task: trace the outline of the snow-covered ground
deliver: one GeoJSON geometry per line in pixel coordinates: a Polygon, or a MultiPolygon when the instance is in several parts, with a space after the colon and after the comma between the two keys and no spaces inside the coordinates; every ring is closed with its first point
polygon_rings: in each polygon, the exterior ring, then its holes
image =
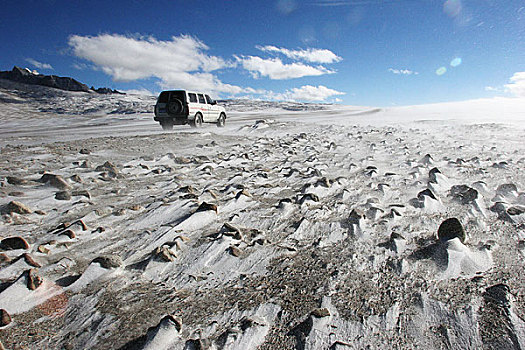
{"type": "Polygon", "coordinates": [[[0,81],[0,203],[2,214],[0,225],[0,306],[2,319],[1,342],[6,348],[131,349],[512,349],[525,348],[525,198],[524,157],[525,101],[502,99],[419,106],[386,108],[251,101],[225,101],[229,116],[225,129],[207,124],[202,130],[179,126],[166,133],[152,120],[153,97],[73,93],[0,81]]]}

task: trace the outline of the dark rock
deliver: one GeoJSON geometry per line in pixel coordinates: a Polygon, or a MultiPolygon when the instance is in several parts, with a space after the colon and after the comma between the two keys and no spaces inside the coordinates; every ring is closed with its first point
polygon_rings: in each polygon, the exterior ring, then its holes
{"type": "Polygon", "coordinates": [[[72,198],[71,193],[72,192],[66,191],[60,191],[55,194],[55,199],[58,200],[70,200],[72,198]]]}
{"type": "Polygon", "coordinates": [[[23,185],[27,184],[28,181],[22,178],[13,176],[7,176],[6,178],[8,183],[14,185],[23,185]]]}
{"type": "Polygon", "coordinates": [[[431,164],[433,161],[433,159],[431,155],[430,154],[427,154],[421,159],[421,163],[426,164],[431,164]]]}
{"type": "Polygon", "coordinates": [[[285,203],[290,203],[291,205],[292,201],[290,198],[285,198],[280,200],[279,201],[278,205],[277,207],[282,209],[283,208],[285,207],[285,203]]]}
{"type": "Polygon", "coordinates": [[[184,349],[193,350],[208,350],[212,349],[212,342],[208,339],[204,339],[198,338],[200,339],[190,339],[186,341],[184,349]]]}
{"type": "Polygon", "coordinates": [[[508,167],[508,163],[504,161],[500,161],[502,162],[494,163],[492,165],[493,168],[504,169],[508,167]]]}
{"type": "Polygon", "coordinates": [[[17,236],[13,237],[9,237],[4,239],[0,242],[0,248],[6,250],[25,249],[29,249],[29,244],[24,238],[17,236]]]}
{"type": "Polygon", "coordinates": [[[233,256],[238,257],[242,256],[243,253],[242,250],[234,246],[230,246],[228,249],[228,252],[233,256]]]}
{"type": "Polygon", "coordinates": [[[91,151],[87,149],[84,148],[80,150],[79,153],[82,154],[87,155],[91,154],[91,151]]]}
{"type": "Polygon", "coordinates": [[[317,318],[320,318],[330,316],[330,313],[328,309],[326,308],[316,308],[318,309],[314,309],[311,313],[311,315],[317,318]]]}
{"type": "Polygon", "coordinates": [[[0,264],[7,263],[11,261],[11,259],[8,255],[4,253],[0,253],[0,264]]]}
{"type": "Polygon", "coordinates": [[[253,196],[246,190],[244,189],[240,191],[236,194],[235,198],[238,199],[242,196],[243,196],[243,195],[251,198],[253,196]]]}
{"type": "MultiPolygon", "coordinates": [[[[507,210],[507,204],[506,204],[502,202],[496,202],[493,206],[489,208],[492,211],[498,214],[498,218],[505,221],[513,223],[514,221],[511,217],[507,210]]],[[[516,212],[515,209],[512,209],[511,212],[514,213],[516,212]]]]}
{"type": "Polygon", "coordinates": [[[182,322],[180,319],[180,318],[172,316],[173,315],[167,315],[163,317],[159,323],[159,325],[164,322],[168,322],[174,324],[177,331],[180,332],[182,328],[182,322]]]}
{"type": "Polygon", "coordinates": [[[90,89],[95,92],[101,94],[116,94],[125,95],[125,93],[119,91],[114,89],[113,90],[109,88],[105,87],[98,88],[96,89],[92,86],[90,89]]]}
{"type": "Polygon", "coordinates": [[[39,245],[37,249],[38,252],[45,254],[49,254],[50,250],[49,248],[48,248],[44,245],[39,245]]]}
{"type": "Polygon", "coordinates": [[[185,194],[179,197],[180,199],[189,200],[193,199],[197,199],[200,197],[196,194],[190,193],[186,193],[188,194],[185,194]]]}
{"type": "Polygon", "coordinates": [[[349,219],[350,223],[354,224],[358,224],[361,219],[365,218],[365,215],[361,210],[357,209],[353,209],[350,214],[349,217],[349,219]]]}
{"type": "Polygon", "coordinates": [[[79,166],[82,168],[90,168],[92,167],[91,162],[90,162],[87,160],[86,160],[79,166]]]}
{"type": "Polygon", "coordinates": [[[463,243],[465,243],[466,235],[464,230],[460,222],[457,218],[449,218],[441,223],[438,230],[438,237],[440,241],[447,241],[452,239],[457,238],[463,243]]]}
{"type": "Polygon", "coordinates": [[[224,223],[223,227],[221,229],[222,234],[224,235],[233,237],[234,239],[241,240],[243,239],[242,233],[240,229],[234,226],[229,223],[224,223]]]}
{"type": "Polygon", "coordinates": [[[166,262],[174,262],[177,257],[175,253],[168,247],[167,246],[163,246],[155,249],[155,256],[159,257],[162,260],[166,262]]]}
{"type": "Polygon", "coordinates": [[[79,175],[75,174],[76,175],[73,175],[69,178],[73,181],[79,183],[83,183],[83,181],[79,175]]]}
{"type": "Polygon", "coordinates": [[[483,295],[486,302],[491,302],[500,305],[504,307],[509,307],[510,305],[508,295],[510,293],[510,289],[507,285],[503,284],[497,284],[486,289],[483,295]]]}
{"type": "Polygon", "coordinates": [[[463,204],[469,204],[474,202],[478,197],[478,191],[466,185],[453,185],[450,190],[450,194],[455,200],[460,202],[463,204]]]}
{"type": "Polygon", "coordinates": [[[319,198],[316,194],[310,193],[306,193],[308,194],[303,195],[298,201],[299,204],[303,204],[305,201],[310,200],[315,202],[319,202],[320,199],[319,198]]]}
{"type": "Polygon", "coordinates": [[[99,227],[97,228],[90,233],[101,233],[105,231],[105,228],[103,227],[99,227]]]}
{"type": "Polygon", "coordinates": [[[49,185],[58,189],[64,190],[69,189],[71,187],[62,176],[49,173],[44,173],[40,180],[41,182],[49,184],[49,185]]]}
{"type": "Polygon", "coordinates": [[[97,166],[95,170],[98,171],[106,171],[110,173],[112,173],[116,175],[119,171],[117,167],[112,163],[110,161],[106,161],[104,164],[97,166]]]}
{"type": "Polygon", "coordinates": [[[331,181],[329,180],[325,177],[324,177],[320,179],[315,183],[315,186],[320,186],[328,188],[331,186],[331,181]]]}
{"type": "Polygon", "coordinates": [[[511,194],[517,193],[518,190],[516,185],[512,183],[507,183],[509,184],[503,184],[497,187],[496,192],[504,196],[513,195],[511,194]]]}
{"type": "Polygon", "coordinates": [[[430,189],[426,189],[418,193],[417,198],[420,200],[424,200],[424,196],[427,196],[435,200],[437,200],[437,199],[433,192],[430,189]]]}
{"type": "Polygon", "coordinates": [[[519,206],[514,206],[507,209],[507,213],[510,215],[520,215],[524,213],[525,213],[525,207],[523,206],[521,206],[517,205],[519,206]]]}
{"type": "Polygon", "coordinates": [[[30,254],[26,253],[25,252],[22,256],[27,264],[37,268],[41,267],[41,264],[40,264],[34,260],[34,259],[30,254]]]}
{"type": "Polygon", "coordinates": [[[33,211],[23,204],[17,201],[11,201],[6,205],[5,209],[4,209],[6,213],[10,214],[14,213],[21,214],[29,214],[33,211]]]}
{"type": "Polygon", "coordinates": [[[83,196],[89,199],[91,198],[90,192],[89,192],[86,190],[81,190],[77,191],[74,191],[72,192],[72,196],[83,196]]]}
{"type": "Polygon", "coordinates": [[[218,208],[217,205],[209,203],[204,202],[200,204],[196,211],[196,212],[207,211],[213,211],[217,212],[218,208]]]}
{"type": "Polygon", "coordinates": [[[50,87],[68,91],[81,91],[88,92],[89,90],[88,86],[79,82],[73,78],[67,77],[61,77],[54,75],[45,75],[35,74],[29,70],[15,66],[11,71],[0,71],[0,79],[4,79],[31,85],[38,85],[50,87]]]}
{"type": "Polygon", "coordinates": [[[104,268],[108,269],[113,268],[117,268],[121,266],[122,266],[123,262],[121,258],[119,256],[115,255],[106,255],[95,258],[92,262],[93,263],[98,263],[104,268]]]}
{"type": "Polygon", "coordinates": [[[36,270],[35,269],[31,269],[27,271],[26,270],[27,276],[27,288],[31,290],[35,290],[43,283],[43,279],[39,276],[36,274],[36,270]]]}
{"type": "Polygon", "coordinates": [[[25,195],[24,192],[18,191],[11,191],[13,192],[9,192],[8,195],[11,196],[16,197],[20,197],[25,195]]]}
{"type": "Polygon", "coordinates": [[[68,230],[65,230],[59,233],[59,235],[66,235],[68,238],[73,239],[77,236],[76,235],[74,231],[70,229],[66,229],[68,230]]]}
{"type": "Polygon", "coordinates": [[[0,309],[0,327],[2,327],[6,326],[11,323],[11,318],[8,312],[4,309],[0,309]]]}
{"type": "Polygon", "coordinates": [[[398,233],[393,231],[390,236],[390,240],[392,241],[396,239],[404,239],[406,238],[402,236],[402,235],[398,233]]]}
{"type": "Polygon", "coordinates": [[[436,174],[441,174],[441,171],[437,168],[435,167],[429,171],[429,178],[430,182],[434,183],[438,183],[437,182],[436,174]]]}

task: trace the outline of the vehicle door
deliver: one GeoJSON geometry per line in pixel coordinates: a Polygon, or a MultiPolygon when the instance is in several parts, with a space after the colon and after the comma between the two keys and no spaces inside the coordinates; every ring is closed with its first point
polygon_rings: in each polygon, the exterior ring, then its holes
{"type": "Polygon", "coordinates": [[[209,95],[205,95],[207,103],[208,103],[209,116],[210,122],[214,122],[218,120],[219,116],[219,108],[216,103],[213,99],[211,99],[209,95]]]}
{"type": "Polygon", "coordinates": [[[199,110],[197,105],[198,103],[198,101],[197,94],[195,93],[188,92],[188,102],[189,100],[188,107],[188,115],[190,116],[194,116],[198,110],[199,110]]]}
{"type": "Polygon", "coordinates": [[[202,94],[198,94],[198,104],[202,114],[204,123],[205,122],[208,122],[209,118],[209,114],[208,105],[206,102],[205,96],[202,94]]]}

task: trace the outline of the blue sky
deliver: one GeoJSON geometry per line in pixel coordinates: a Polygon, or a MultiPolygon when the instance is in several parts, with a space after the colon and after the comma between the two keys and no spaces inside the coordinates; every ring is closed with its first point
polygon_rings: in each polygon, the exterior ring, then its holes
{"type": "Polygon", "coordinates": [[[0,38],[3,49],[0,58],[0,70],[9,70],[14,65],[26,66],[42,73],[73,77],[91,86],[105,86],[122,90],[146,90],[156,93],[163,89],[187,88],[210,92],[217,97],[243,97],[284,100],[337,102],[353,105],[391,106],[453,101],[500,96],[524,96],[525,79],[525,2],[521,0],[350,0],[202,1],[80,1],[23,0],[3,1],[0,19],[0,38]]]}

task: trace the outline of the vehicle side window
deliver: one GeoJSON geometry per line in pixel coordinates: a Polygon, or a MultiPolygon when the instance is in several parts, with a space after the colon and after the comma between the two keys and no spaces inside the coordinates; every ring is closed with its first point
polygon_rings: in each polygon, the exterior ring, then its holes
{"type": "Polygon", "coordinates": [[[209,95],[205,95],[207,103],[210,104],[214,104],[212,103],[213,101],[210,97],[209,95]]]}
{"type": "Polygon", "coordinates": [[[189,93],[189,98],[190,102],[195,103],[197,102],[197,95],[194,93],[189,93]]]}
{"type": "Polygon", "coordinates": [[[204,104],[206,103],[204,96],[201,94],[198,95],[199,103],[204,104]]]}

